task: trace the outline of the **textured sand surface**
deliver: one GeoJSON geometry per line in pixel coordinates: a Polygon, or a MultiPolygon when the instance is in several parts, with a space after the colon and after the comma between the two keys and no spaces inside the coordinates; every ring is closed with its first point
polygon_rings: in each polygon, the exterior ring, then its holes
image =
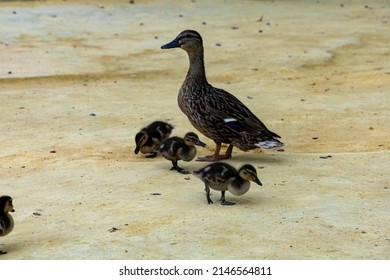
{"type": "MultiPolygon", "coordinates": [[[[390,253],[390,139],[389,109],[390,79],[390,5],[389,1],[170,1],[165,3],[136,0],[134,4],[124,1],[52,1],[0,2],[0,131],[1,139],[0,162],[0,195],[8,194],[14,198],[15,231],[0,240],[0,250],[7,251],[0,259],[390,259],[390,253]],[[176,97],[188,67],[188,56],[181,49],[161,50],[160,46],[170,41],[183,29],[195,29],[201,33],[204,41],[206,70],[209,82],[232,93],[245,103],[273,131],[281,135],[285,145],[284,152],[258,150],[245,153],[235,149],[229,163],[237,167],[248,162],[257,168],[262,187],[253,184],[249,192],[240,198],[227,193],[227,199],[238,204],[225,208],[217,203],[207,205],[202,182],[191,175],[183,175],[170,171],[171,163],[161,158],[150,159],[134,155],[134,136],[141,127],[156,119],[170,121],[175,127],[173,134],[181,136],[193,129],[178,107],[176,97]]],[[[202,137],[208,147],[197,151],[199,155],[210,154],[215,149],[212,140],[202,137]]],[[[190,171],[201,167],[204,163],[194,161],[180,165],[190,171]]],[[[220,194],[212,190],[212,200],[217,201],[220,194]]]]}

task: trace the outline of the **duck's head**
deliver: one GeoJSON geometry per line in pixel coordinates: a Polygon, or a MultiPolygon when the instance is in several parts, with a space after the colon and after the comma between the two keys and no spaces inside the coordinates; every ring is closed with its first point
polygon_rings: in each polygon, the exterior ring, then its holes
{"type": "Polygon", "coordinates": [[[177,48],[178,47],[183,49],[187,51],[187,52],[191,52],[195,51],[198,47],[203,47],[203,41],[201,36],[197,31],[193,30],[184,30],[172,41],[160,47],[163,49],[177,48]]]}
{"type": "Polygon", "coordinates": [[[185,140],[186,145],[191,146],[197,145],[203,147],[207,146],[206,145],[206,144],[199,140],[199,139],[198,135],[192,132],[188,132],[184,137],[184,142],[185,140]]]}
{"type": "Polygon", "coordinates": [[[144,132],[143,130],[136,134],[135,140],[136,144],[136,147],[134,151],[135,154],[138,154],[141,148],[146,142],[148,138],[148,135],[145,130],[144,132]]]}
{"type": "Polygon", "coordinates": [[[258,178],[257,175],[256,169],[251,165],[248,164],[241,167],[238,172],[240,177],[246,180],[252,181],[256,183],[261,186],[262,186],[262,184],[258,178]]]}
{"type": "Polygon", "coordinates": [[[0,199],[0,211],[3,211],[5,213],[11,212],[15,212],[14,207],[13,209],[12,198],[9,196],[1,196],[0,199]]]}

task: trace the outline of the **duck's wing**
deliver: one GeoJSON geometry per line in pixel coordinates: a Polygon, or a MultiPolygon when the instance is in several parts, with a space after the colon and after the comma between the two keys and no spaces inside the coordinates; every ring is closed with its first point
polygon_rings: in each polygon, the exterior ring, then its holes
{"type": "Polygon", "coordinates": [[[261,120],[250,111],[247,106],[242,103],[239,99],[225,90],[217,88],[213,88],[213,91],[207,94],[207,102],[205,102],[205,111],[208,112],[208,118],[216,125],[225,127],[239,133],[246,133],[252,135],[262,135],[268,137],[275,137],[280,138],[280,136],[268,129],[261,120]]]}

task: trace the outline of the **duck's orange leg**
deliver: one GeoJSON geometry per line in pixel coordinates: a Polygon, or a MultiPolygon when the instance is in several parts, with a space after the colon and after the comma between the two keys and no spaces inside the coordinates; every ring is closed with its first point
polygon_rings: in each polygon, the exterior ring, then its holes
{"type": "Polygon", "coordinates": [[[227,159],[229,159],[231,156],[233,148],[233,145],[230,144],[226,151],[224,155],[220,155],[219,153],[221,149],[221,143],[217,143],[216,141],[216,147],[215,151],[213,155],[209,155],[204,157],[198,157],[197,161],[203,161],[212,162],[227,159]]]}

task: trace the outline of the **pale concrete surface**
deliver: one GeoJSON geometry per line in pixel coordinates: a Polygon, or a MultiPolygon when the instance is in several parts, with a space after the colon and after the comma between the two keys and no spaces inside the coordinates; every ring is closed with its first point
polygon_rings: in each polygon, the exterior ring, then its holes
{"type": "MultiPolygon", "coordinates": [[[[389,177],[390,5],[388,1],[175,1],[163,3],[135,0],[135,5],[125,1],[57,1],[0,2],[0,119],[1,146],[0,157],[1,195],[8,194],[14,198],[15,231],[0,240],[0,249],[7,251],[0,259],[390,259],[390,202],[389,177]],[[227,199],[238,203],[234,206],[207,205],[201,181],[191,175],[185,176],[169,171],[170,163],[160,157],[152,160],[133,155],[134,137],[138,129],[156,119],[167,120],[175,125],[174,135],[182,135],[193,128],[177,106],[176,97],[188,66],[188,57],[183,50],[161,50],[159,46],[170,41],[181,31],[189,28],[197,30],[204,36],[206,69],[210,83],[233,93],[251,108],[286,144],[285,151],[255,151],[244,153],[235,149],[230,163],[237,167],[247,162],[257,167],[263,187],[255,185],[242,198],[227,194],[227,199]]],[[[203,137],[209,148],[198,150],[199,155],[209,154],[214,147],[212,141],[203,137]]],[[[193,161],[181,165],[190,170],[201,167],[204,163],[193,161]]],[[[215,202],[220,193],[212,192],[215,202]]]]}

